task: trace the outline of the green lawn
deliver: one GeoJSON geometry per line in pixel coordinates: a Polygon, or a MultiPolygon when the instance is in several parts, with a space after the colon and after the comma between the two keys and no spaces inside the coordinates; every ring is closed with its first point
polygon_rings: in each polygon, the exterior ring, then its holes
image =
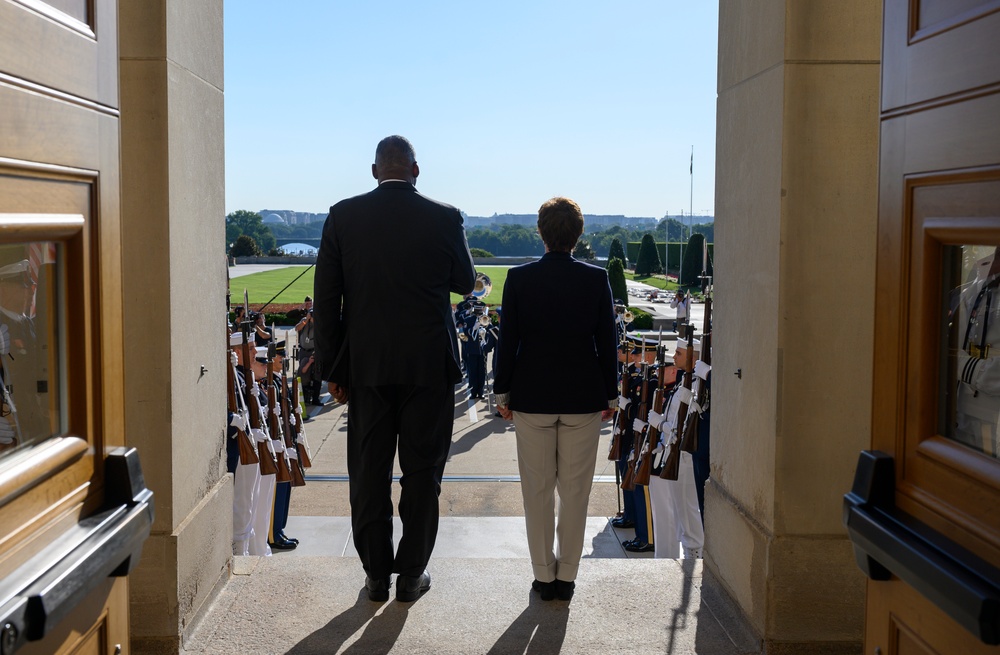
{"type": "MultiPolygon", "coordinates": [[[[233,305],[242,304],[243,290],[246,289],[251,303],[258,304],[266,302],[303,272],[306,266],[293,266],[285,268],[233,278],[230,283],[233,305]]],[[[301,303],[306,295],[313,295],[314,266],[272,302],[277,303],[301,303]]],[[[492,289],[491,294],[484,299],[488,304],[495,305],[500,304],[508,268],[501,266],[484,266],[477,270],[491,277],[492,289]]],[[[454,304],[461,300],[460,296],[452,293],[450,301],[454,304]]]]}
{"type": "Polygon", "coordinates": [[[679,288],[679,285],[673,281],[668,282],[665,278],[657,276],[655,277],[636,277],[634,273],[625,270],[625,275],[628,280],[640,282],[660,289],[671,290],[679,288]]]}

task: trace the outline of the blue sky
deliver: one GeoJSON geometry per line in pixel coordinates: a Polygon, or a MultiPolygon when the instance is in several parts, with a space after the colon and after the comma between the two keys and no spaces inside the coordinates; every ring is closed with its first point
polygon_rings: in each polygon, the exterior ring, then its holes
{"type": "Polygon", "coordinates": [[[261,0],[235,0],[225,2],[226,212],[270,208],[324,213],[336,200],[368,191],[376,185],[370,173],[376,143],[387,134],[402,134],[413,142],[422,171],[416,186],[425,194],[480,217],[500,213],[534,213],[546,199],[561,194],[575,199],[586,213],[643,216],[688,213],[690,202],[689,158],[694,145],[693,214],[714,214],[717,0],[625,0],[615,3],[586,0],[506,0],[500,3],[453,0],[410,1],[306,0],[278,3],[261,0]]]}

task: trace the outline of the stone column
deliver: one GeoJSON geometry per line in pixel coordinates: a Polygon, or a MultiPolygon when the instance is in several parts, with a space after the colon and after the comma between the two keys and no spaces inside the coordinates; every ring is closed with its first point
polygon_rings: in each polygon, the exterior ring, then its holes
{"type": "Polygon", "coordinates": [[[138,569],[130,578],[132,652],[177,653],[187,626],[220,582],[225,580],[231,552],[232,483],[225,470],[225,294],[223,54],[223,1],[217,0],[144,0],[122,3],[119,10],[122,156],[122,222],[126,412],[126,442],[139,449],[147,484],[155,492],[156,520],[138,569]]]}
{"type": "Polygon", "coordinates": [[[719,586],[768,653],[859,652],[863,629],[864,583],[841,523],[841,496],[850,488],[858,451],[868,447],[870,435],[881,29],[881,3],[875,0],[724,0],[720,5],[714,323],[711,480],[706,490],[706,564],[708,584],[719,586]]]}

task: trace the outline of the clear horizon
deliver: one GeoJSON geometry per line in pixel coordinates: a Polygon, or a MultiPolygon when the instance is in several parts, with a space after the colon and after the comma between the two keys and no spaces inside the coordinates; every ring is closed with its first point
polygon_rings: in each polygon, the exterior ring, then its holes
{"type": "Polygon", "coordinates": [[[534,213],[542,202],[558,194],[574,198],[586,214],[661,218],[665,215],[714,215],[715,124],[718,2],[691,3],[657,0],[632,0],[612,6],[593,0],[513,0],[500,6],[446,0],[418,5],[391,0],[381,3],[304,0],[276,9],[262,0],[243,0],[225,5],[226,212],[270,206],[323,214],[333,202],[373,189],[370,167],[376,143],[387,134],[401,133],[413,142],[422,171],[417,184],[420,191],[475,216],[534,213]],[[694,146],[694,179],[688,174],[694,146]]]}

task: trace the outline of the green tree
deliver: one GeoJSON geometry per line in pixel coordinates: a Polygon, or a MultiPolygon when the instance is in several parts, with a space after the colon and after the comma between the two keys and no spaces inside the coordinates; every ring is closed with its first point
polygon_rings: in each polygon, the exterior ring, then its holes
{"type": "Polygon", "coordinates": [[[622,261],[623,266],[627,260],[621,240],[615,236],[611,242],[608,254],[608,267],[610,267],[610,262],[616,258],[622,261]]]}
{"type": "Polygon", "coordinates": [[[226,215],[227,239],[230,237],[230,225],[239,227],[239,234],[250,236],[262,251],[270,251],[276,247],[276,239],[271,230],[263,224],[263,220],[259,213],[246,210],[238,210],[226,215]]]}
{"type": "Polygon", "coordinates": [[[627,304],[628,298],[626,281],[622,260],[614,257],[608,264],[607,270],[613,298],[627,304]]]}
{"type": "MultiPolygon", "coordinates": [[[[680,285],[689,286],[700,285],[701,281],[699,278],[703,271],[703,256],[704,252],[705,236],[699,233],[696,233],[691,236],[685,249],[679,281],[680,285]]],[[[708,268],[707,272],[710,276],[712,272],[711,262],[706,263],[708,268]]]]}
{"type": "Polygon", "coordinates": [[[585,239],[580,238],[578,241],[572,253],[576,259],[588,261],[596,259],[596,255],[589,242],[585,239]]]}
{"type": "Polygon", "coordinates": [[[490,252],[481,248],[471,247],[470,251],[473,257],[484,258],[491,258],[495,256],[490,252]]]}
{"type": "Polygon", "coordinates": [[[648,276],[653,274],[662,272],[662,268],[657,251],[654,238],[651,234],[647,234],[642,237],[637,258],[635,272],[636,276],[648,276]]]}
{"type": "Polygon", "coordinates": [[[240,257],[259,256],[263,253],[255,240],[250,236],[246,234],[242,234],[237,238],[233,247],[230,253],[232,257],[240,257]]]}

